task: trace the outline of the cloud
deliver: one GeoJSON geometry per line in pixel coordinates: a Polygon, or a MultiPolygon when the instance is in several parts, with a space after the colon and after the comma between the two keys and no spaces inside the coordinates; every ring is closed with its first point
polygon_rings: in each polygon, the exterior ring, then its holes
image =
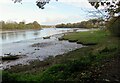
{"type": "MultiPolygon", "coordinates": [[[[0,3],[3,3],[1,4],[6,3],[14,3],[14,1],[12,0],[0,0],[0,3]]],[[[36,2],[38,0],[22,0],[22,3],[27,2],[36,2]]]]}
{"type": "Polygon", "coordinates": [[[93,8],[88,1],[89,0],[63,0],[65,1],[61,0],[59,1],[68,5],[70,5],[76,7],[83,8],[87,8],[91,9],[92,8],[93,10],[94,6],[93,8]]]}
{"type": "Polygon", "coordinates": [[[35,5],[36,0],[25,0],[21,1],[24,3],[22,5],[18,3],[16,4],[13,3],[12,0],[0,0],[0,12],[3,12],[1,13],[0,13],[2,17],[0,17],[0,21],[1,19],[6,21],[9,20],[16,21],[18,22],[24,20],[27,22],[30,22],[35,20],[37,21],[41,24],[52,24],[65,23],[81,21],[81,20],[85,19],[84,15],[79,14],[82,13],[84,14],[85,13],[81,11],[80,8],[87,9],[89,10],[92,9],[90,4],[89,4],[87,0],[58,0],[58,2],[55,1],[57,0],[53,0],[48,4],[46,5],[44,10],[39,9],[36,5],[36,3],[35,5]]]}
{"type": "Polygon", "coordinates": [[[0,4],[7,3],[11,3],[13,1],[11,0],[0,0],[0,4]]]}
{"type": "Polygon", "coordinates": [[[62,16],[58,15],[60,16],[56,16],[52,17],[54,16],[50,17],[46,17],[45,21],[41,23],[44,24],[50,24],[54,25],[54,24],[67,23],[72,23],[79,22],[84,19],[79,15],[69,16],[60,15],[62,16]]]}
{"type": "MultiPolygon", "coordinates": [[[[84,2],[89,0],[58,0],[58,2],[84,2]]],[[[50,0],[53,1],[57,1],[55,0],[50,0]]]]}

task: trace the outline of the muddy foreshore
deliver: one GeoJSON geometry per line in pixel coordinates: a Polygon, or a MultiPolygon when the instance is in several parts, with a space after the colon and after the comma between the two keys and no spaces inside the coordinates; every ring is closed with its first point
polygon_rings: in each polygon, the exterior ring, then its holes
{"type": "Polygon", "coordinates": [[[63,34],[57,34],[50,36],[51,37],[47,39],[41,38],[37,38],[29,40],[24,41],[14,42],[11,44],[9,44],[3,45],[2,54],[5,56],[15,56],[17,55],[21,58],[14,60],[10,60],[1,62],[2,66],[1,64],[1,69],[4,69],[9,68],[16,65],[25,65],[30,63],[31,61],[38,60],[42,61],[50,56],[54,56],[53,57],[57,55],[60,55],[66,53],[70,51],[72,51],[79,48],[84,47],[80,44],[75,43],[71,43],[67,41],[59,41],[59,38],[63,36],[66,33],[61,33],[63,34]]]}

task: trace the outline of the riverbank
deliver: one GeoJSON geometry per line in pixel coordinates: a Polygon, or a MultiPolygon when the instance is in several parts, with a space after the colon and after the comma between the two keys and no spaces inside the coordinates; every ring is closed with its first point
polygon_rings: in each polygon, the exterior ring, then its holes
{"type": "MultiPolygon", "coordinates": [[[[21,38],[24,34],[25,33],[17,32],[18,36],[17,37],[17,42],[16,39],[15,37],[16,35],[15,33],[10,33],[13,34],[9,37],[13,36],[14,39],[10,42],[11,41],[9,41],[5,43],[5,41],[2,45],[2,54],[0,54],[4,56],[3,59],[3,69],[7,68],[11,68],[9,67],[20,64],[29,64],[29,62],[37,59],[42,60],[43,60],[48,57],[50,56],[54,56],[69,52],[70,51],[75,50],[75,49],[83,47],[82,45],[78,45],[75,43],[71,43],[67,41],[59,41],[58,38],[59,38],[65,34],[66,33],[71,32],[74,30],[72,29],[56,29],[50,28],[52,29],[45,29],[38,31],[31,31],[25,32],[27,37],[23,37],[26,39],[21,39],[21,38]],[[37,38],[36,35],[32,37],[31,35],[36,33],[38,34],[37,38]],[[6,60],[11,59],[8,61],[6,60]],[[10,56],[15,56],[13,57],[10,56]],[[15,34],[15,36],[13,35],[15,34]],[[20,40],[19,38],[20,36],[20,40]],[[30,38],[27,38],[28,37],[30,38]],[[47,38],[48,37],[50,38],[47,38]],[[13,41],[14,40],[16,41],[13,41]]],[[[8,39],[10,38],[5,37],[8,39]]]]}
{"type": "Polygon", "coordinates": [[[120,39],[116,37],[112,37],[109,33],[110,32],[102,31],[89,31],[88,32],[84,32],[70,33],[66,34],[68,35],[63,36],[63,39],[71,40],[75,40],[77,42],[86,43],[84,44],[88,45],[91,43],[96,43],[93,45],[87,46],[82,48],[78,48],[78,49],[62,55],[60,55],[53,57],[51,56],[43,61],[41,61],[37,60],[30,63],[30,65],[24,65],[26,66],[19,65],[15,66],[10,69],[6,70],[3,71],[3,81],[11,82],[12,81],[34,81],[39,83],[40,82],[49,82],[60,81],[58,82],[64,81],[83,82],[83,83],[94,82],[99,82],[97,83],[106,82],[120,82],[119,77],[119,71],[114,71],[115,70],[120,67],[116,61],[119,61],[120,52],[119,54],[120,47],[119,45],[120,39]],[[117,66],[114,68],[113,69],[115,62],[117,66]],[[112,68],[113,70],[113,71],[109,70],[112,68]],[[106,65],[109,64],[111,65],[106,65]],[[112,72],[107,72],[110,71],[112,72]]]}

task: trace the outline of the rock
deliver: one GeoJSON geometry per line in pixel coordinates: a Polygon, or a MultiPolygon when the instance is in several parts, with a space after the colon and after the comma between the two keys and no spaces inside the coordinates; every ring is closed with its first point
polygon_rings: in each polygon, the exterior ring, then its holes
{"type": "Polygon", "coordinates": [[[109,82],[111,81],[108,79],[103,79],[104,81],[109,82]]]}
{"type": "Polygon", "coordinates": [[[46,36],[48,37],[43,37],[43,39],[50,39],[50,36],[46,36]]]}
{"type": "Polygon", "coordinates": [[[11,53],[7,53],[9,54],[3,54],[6,55],[11,55],[11,53]]]}

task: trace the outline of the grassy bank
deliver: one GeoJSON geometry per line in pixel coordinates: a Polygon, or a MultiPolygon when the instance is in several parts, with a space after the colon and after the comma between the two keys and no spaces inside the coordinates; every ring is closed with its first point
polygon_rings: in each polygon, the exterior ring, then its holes
{"type": "MultiPolygon", "coordinates": [[[[28,81],[26,82],[34,81],[40,83],[38,82],[52,83],[56,81],[60,81],[58,82],[65,81],[71,81],[76,82],[78,81],[83,83],[92,82],[112,81],[116,81],[105,77],[103,71],[105,67],[106,69],[107,64],[113,60],[116,61],[114,60],[118,59],[120,53],[119,52],[120,48],[119,44],[120,40],[119,38],[110,36],[109,32],[103,31],[89,31],[87,32],[81,32],[73,33],[69,33],[61,38],[62,39],[68,40],[73,42],[74,41],[78,42],[76,43],[81,43],[85,45],[91,45],[93,46],[89,46],[78,49],[65,54],[56,56],[57,57],[52,57],[52,56],[47,59],[43,61],[35,61],[30,63],[30,65],[27,65],[23,66],[19,65],[3,71],[3,80],[4,82],[7,81],[7,83],[13,81],[28,81]]],[[[118,79],[117,77],[116,79],[118,79]]]]}
{"type": "Polygon", "coordinates": [[[111,35],[109,33],[102,31],[89,31],[85,32],[78,32],[70,33],[66,35],[59,39],[62,40],[67,40],[71,42],[77,42],[79,44],[90,45],[94,44],[93,45],[103,42],[101,41],[105,41],[105,39],[109,36],[107,35],[111,35]]]}

